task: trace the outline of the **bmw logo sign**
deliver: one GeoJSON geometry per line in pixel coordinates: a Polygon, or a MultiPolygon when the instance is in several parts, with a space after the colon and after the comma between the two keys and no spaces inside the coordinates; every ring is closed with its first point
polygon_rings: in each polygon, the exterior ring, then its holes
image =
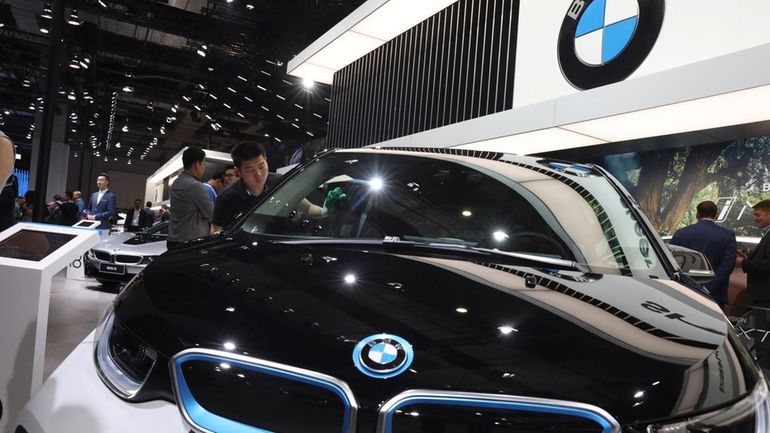
{"type": "Polygon", "coordinates": [[[624,80],[642,64],[654,46],[662,25],[664,14],[664,0],[573,0],[569,8],[562,24],[558,42],[558,57],[563,74],[572,85],[580,89],[589,89],[624,80]]]}
{"type": "Polygon", "coordinates": [[[353,360],[357,369],[366,375],[374,378],[383,379],[394,377],[404,372],[412,363],[414,354],[410,344],[402,338],[394,335],[386,334],[377,334],[365,338],[356,345],[353,352],[353,360]]]}

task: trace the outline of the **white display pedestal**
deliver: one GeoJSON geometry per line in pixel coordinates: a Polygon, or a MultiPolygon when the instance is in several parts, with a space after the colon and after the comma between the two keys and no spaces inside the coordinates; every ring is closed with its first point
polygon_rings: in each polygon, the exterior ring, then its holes
{"type": "Polygon", "coordinates": [[[33,392],[42,385],[49,303],[52,277],[99,242],[99,233],[94,230],[47,224],[19,223],[0,233],[0,402],[3,414],[0,418],[0,432],[12,432],[15,426],[11,424],[33,392]]]}

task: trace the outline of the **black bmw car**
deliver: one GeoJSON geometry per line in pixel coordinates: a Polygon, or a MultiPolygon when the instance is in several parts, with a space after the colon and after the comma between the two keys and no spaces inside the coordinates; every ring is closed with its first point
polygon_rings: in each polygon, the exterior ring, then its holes
{"type": "Polygon", "coordinates": [[[600,167],[505,154],[444,149],[360,149],[329,152],[299,167],[223,233],[188,243],[155,259],[119,295],[96,331],[69,357],[27,405],[18,423],[26,432],[141,432],[494,433],[683,433],[687,432],[766,433],[770,424],[767,385],[763,375],[715,303],[684,274],[628,194],[600,167]]]}

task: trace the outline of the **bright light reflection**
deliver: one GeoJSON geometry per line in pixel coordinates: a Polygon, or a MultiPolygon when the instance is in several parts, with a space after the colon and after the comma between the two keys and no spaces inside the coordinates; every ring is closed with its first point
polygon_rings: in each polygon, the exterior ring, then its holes
{"type": "Polygon", "coordinates": [[[225,363],[220,363],[220,367],[225,370],[229,369],[232,367],[229,364],[225,363]]]}
{"type": "Polygon", "coordinates": [[[656,386],[656,385],[660,384],[660,381],[656,381],[652,383],[652,386],[656,386]]]}
{"type": "Polygon", "coordinates": [[[411,412],[410,412],[407,414],[414,417],[418,417],[420,415],[419,412],[413,411],[411,412]]]}
{"type": "Polygon", "coordinates": [[[499,231],[494,231],[493,234],[494,239],[499,242],[503,241],[509,237],[505,232],[499,231]]]}
{"type": "Polygon", "coordinates": [[[463,307],[457,307],[456,310],[456,312],[463,314],[467,313],[468,312],[467,308],[463,307]]]}
{"type": "Polygon", "coordinates": [[[468,217],[472,216],[472,212],[469,210],[463,210],[462,213],[463,216],[468,217]]]}
{"type": "Polygon", "coordinates": [[[356,279],[355,275],[351,274],[347,274],[344,278],[344,281],[349,284],[353,284],[356,280],[356,279]]]}
{"type": "Polygon", "coordinates": [[[235,311],[235,307],[229,307],[225,309],[227,310],[225,311],[229,312],[233,312],[235,311]]]}
{"type": "Polygon", "coordinates": [[[308,78],[303,78],[302,80],[302,84],[304,88],[309,89],[313,88],[315,83],[314,81],[308,78]]]}
{"type": "Polygon", "coordinates": [[[383,179],[379,178],[374,178],[369,181],[370,188],[374,191],[378,191],[382,189],[384,185],[383,179]]]}
{"type": "Polygon", "coordinates": [[[644,395],[644,391],[639,391],[634,394],[634,398],[642,398],[644,395]]]}
{"type": "Polygon", "coordinates": [[[503,335],[507,335],[512,333],[514,332],[518,332],[518,330],[517,329],[510,326],[500,326],[502,327],[498,327],[498,329],[503,335]]]}
{"type": "Polygon", "coordinates": [[[228,342],[225,342],[223,346],[226,350],[231,351],[235,349],[236,347],[236,345],[232,342],[228,342]]]}

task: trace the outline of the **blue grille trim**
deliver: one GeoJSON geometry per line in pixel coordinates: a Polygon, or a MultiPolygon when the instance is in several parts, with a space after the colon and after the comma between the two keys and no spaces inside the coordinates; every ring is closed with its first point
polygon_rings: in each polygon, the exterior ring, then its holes
{"type": "Polygon", "coordinates": [[[345,408],[341,433],[353,432],[358,408],[358,404],[349,387],[344,382],[332,377],[316,372],[260,359],[243,356],[226,352],[204,349],[191,349],[179,353],[172,360],[171,368],[179,408],[185,420],[195,431],[205,433],[273,433],[271,431],[248,425],[220,416],[209,411],[200,405],[193,395],[185,379],[182,369],[183,364],[190,361],[203,361],[215,363],[225,363],[240,368],[307,384],[329,390],[340,398],[345,408]]]}
{"type": "Polygon", "coordinates": [[[382,406],[378,419],[377,433],[392,433],[393,416],[397,410],[411,404],[444,405],[505,410],[512,410],[575,416],[596,422],[602,429],[602,433],[620,433],[620,425],[604,410],[595,406],[575,402],[506,395],[498,395],[475,393],[433,391],[429,390],[412,390],[400,394],[390,400],[382,406]]]}

